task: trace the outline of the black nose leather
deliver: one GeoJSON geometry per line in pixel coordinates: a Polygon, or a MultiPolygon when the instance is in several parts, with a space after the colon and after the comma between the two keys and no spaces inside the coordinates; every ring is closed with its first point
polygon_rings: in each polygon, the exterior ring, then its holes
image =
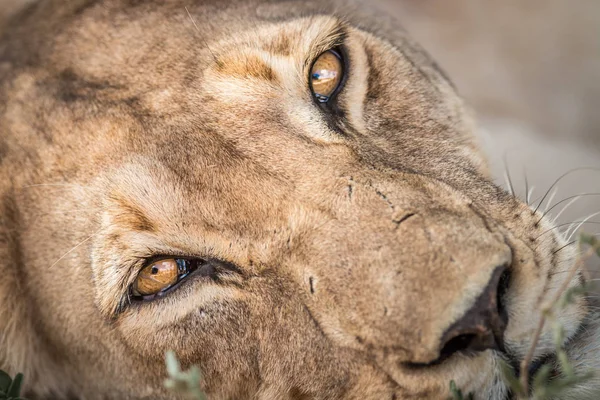
{"type": "Polygon", "coordinates": [[[507,315],[501,302],[508,285],[509,275],[506,266],[500,266],[495,269],[489,282],[475,302],[474,306],[468,311],[443,334],[441,342],[440,359],[444,359],[457,352],[462,351],[479,352],[489,349],[504,350],[504,344],[503,337],[507,322],[507,315]]]}

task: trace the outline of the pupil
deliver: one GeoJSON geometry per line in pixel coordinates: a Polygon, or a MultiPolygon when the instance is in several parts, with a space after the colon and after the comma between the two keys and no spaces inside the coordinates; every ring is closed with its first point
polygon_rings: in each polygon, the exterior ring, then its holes
{"type": "Polygon", "coordinates": [[[313,73],[312,77],[314,77],[312,78],[316,80],[320,79],[320,74],[318,73],[313,73]]]}
{"type": "Polygon", "coordinates": [[[157,267],[155,266],[153,266],[151,270],[151,272],[153,275],[158,273],[159,271],[157,267]]]}

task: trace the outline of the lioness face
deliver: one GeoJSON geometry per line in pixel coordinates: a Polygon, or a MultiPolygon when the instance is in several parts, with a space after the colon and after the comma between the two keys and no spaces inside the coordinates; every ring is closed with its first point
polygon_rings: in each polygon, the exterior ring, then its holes
{"type": "MultiPolygon", "coordinates": [[[[311,3],[234,1],[199,4],[115,1],[36,5],[10,28],[0,50],[2,87],[0,129],[3,240],[0,291],[0,368],[27,373],[30,393],[47,398],[173,398],[163,389],[165,351],[174,350],[184,367],[198,364],[210,399],[446,399],[450,379],[479,399],[508,397],[499,369],[500,358],[517,368],[528,349],[540,316],[539,305],[554,295],[574,260],[574,253],[545,217],[492,183],[472,135],[472,125],[454,88],[420,49],[386,20],[311,3]]],[[[596,328],[589,303],[579,300],[558,313],[566,329],[566,347],[577,368],[600,367],[596,328]]],[[[537,346],[534,359],[553,361],[552,328],[546,327],[537,346]]],[[[596,380],[570,394],[577,399],[600,387],[596,380]]]]}

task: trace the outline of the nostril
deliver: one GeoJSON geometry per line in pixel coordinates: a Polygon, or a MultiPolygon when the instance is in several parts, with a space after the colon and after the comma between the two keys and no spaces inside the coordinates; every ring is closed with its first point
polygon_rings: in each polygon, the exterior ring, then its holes
{"type": "Polygon", "coordinates": [[[507,313],[504,301],[510,280],[510,272],[506,266],[499,266],[494,271],[488,283],[472,306],[461,318],[448,328],[442,337],[438,362],[458,352],[478,352],[493,349],[503,350],[503,336],[507,321],[507,313]]]}
{"type": "Polygon", "coordinates": [[[471,347],[473,342],[476,340],[477,336],[476,334],[462,334],[453,338],[445,344],[440,353],[440,359],[442,360],[447,358],[453,354],[459,352],[469,350],[471,347]]]}
{"type": "Polygon", "coordinates": [[[506,295],[508,291],[510,285],[511,277],[511,269],[506,269],[502,274],[499,281],[497,291],[496,302],[498,309],[498,313],[500,317],[505,324],[508,322],[508,312],[506,306],[506,295]]]}

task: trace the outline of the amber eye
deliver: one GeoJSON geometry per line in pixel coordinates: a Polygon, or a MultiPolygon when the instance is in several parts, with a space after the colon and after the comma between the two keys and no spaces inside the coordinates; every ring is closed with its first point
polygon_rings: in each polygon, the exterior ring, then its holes
{"type": "Polygon", "coordinates": [[[132,286],[131,290],[134,297],[148,298],[148,296],[154,297],[163,293],[171,288],[194,269],[192,264],[189,260],[181,259],[164,259],[152,263],[143,268],[138,275],[132,286]]]}
{"type": "Polygon", "coordinates": [[[343,66],[342,59],[338,52],[330,50],[320,55],[312,65],[311,74],[311,88],[314,95],[319,102],[324,103],[330,100],[331,96],[335,94],[342,80],[343,74],[343,66]]]}

